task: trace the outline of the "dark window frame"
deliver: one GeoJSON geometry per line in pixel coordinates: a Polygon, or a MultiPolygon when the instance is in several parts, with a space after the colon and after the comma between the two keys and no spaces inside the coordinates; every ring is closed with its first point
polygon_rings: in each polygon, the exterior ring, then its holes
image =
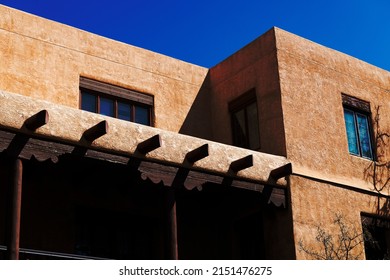
{"type": "Polygon", "coordinates": [[[228,106],[231,119],[232,141],[234,146],[236,146],[253,150],[261,150],[261,143],[259,121],[259,116],[257,99],[256,90],[253,88],[230,102],[229,102],[228,106]],[[249,134],[251,133],[249,129],[249,124],[247,108],[254,104],[256,107],[256,120],[257,132],[256,130],[257,136],[258,142],[256,147],[251,147],[249,139],[250,138],[249,134]],[[235,121],[233,115],[244,109],[245,130],[246,138],[244,142],[240,141],[238,136],[234,133],[237,131],[235,121]]]}
{"type": "MultiPolygon", "coordinates": [[[[348,149],[348,150],[351,155],[359,157],[370,160],[376,160],[376,155],[374,143],[374,137],[373,139],[374,134],[372,120],[372,116],[369,102],[365,101],[349,95],[342,93],[343,114],[345,119],[345,110],[353,113],[354,122],[356,131],[358,151],[358,154],[353,153],[348,149]],[[364,116],[367,120],[368,130],[368,134],[369,143],[370,147],[371,157],[364,156],[363,153],[360,140],[361,136],[357,127],[358,124],[357,119],[358,115],[364,116]]],[[[347,132],[347,127],[345,123],[346,134],[347,132]]],[[[348,135],[346,135],[347,139],[348,141],[348,135]]]]}
{"type": "Polygon", "coordinates": [[[130,121],[135,123],[136,115],[136,108],[143,108],[148,110],[148,121],[149,121],[147,125],[154,126],[154,119],[153,115],[154,105],[154,99],[153,95],[148,94],[139,92],[114,85],[109,84],[99,81],[84,77],[80,77],[79,90],[80,88],[79,108],[82,108],[83,93],[87,93],[95,96],[96,98],[95,113],[101,114],[100,110],[101,108],[100,103],[101,98],[105,98],[113,101],[114,111],[114,115],[113,117],[118,118],[118,103],[123,103],[129,105],[131,109],[130,121]]]}
{"type": "Polygon", "coordinates": [[[390,218],[374,214],[362,212],[361,215],[361,220],[363,232],[363,238],[366,256],[366,259],[372,259],[370,260],[379,259],[390,259],[390,218]]]}

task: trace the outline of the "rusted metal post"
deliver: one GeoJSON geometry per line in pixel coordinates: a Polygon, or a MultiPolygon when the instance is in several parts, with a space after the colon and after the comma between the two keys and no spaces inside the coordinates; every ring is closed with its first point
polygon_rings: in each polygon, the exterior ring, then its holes
{"type": "Polygon", "coordinates": [[[166,225],[167,229],[166,230],[167,234],[166,237],[166,241],[167,259],[178,260],[178,252],[177,229],[176,209],[175,192],[173,188],[169,188],[166,193],[166,207],[167,221],[166,225]]]}
{"type": "Polygon", "coordinates": [[[21,211],[22,187],[22,179],[23,167],[21,159],[18,158],[14,160],[13,172],[12,189],[13,187],[12,194],[11,219],[10,239],[8,247],[9,253],[9,259],[14,260],[18,260],[19,258],[20,231],[21,211]]]}

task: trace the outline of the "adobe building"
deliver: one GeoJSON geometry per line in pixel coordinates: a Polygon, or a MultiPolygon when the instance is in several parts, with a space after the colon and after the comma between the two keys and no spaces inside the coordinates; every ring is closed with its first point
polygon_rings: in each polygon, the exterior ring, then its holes
{"type": "Polygon", "coordinates": [[[352,232],[358,232],[360,240],[348,254],[361,259],[386,258],[390,247],[388,188],[390,149],[385,134],[379,142],[377,136],[390,131],[390,73],[347,55],[327,48],[277,28],[273,28],[217,65],[209,69],[116,41],[0,5],[0,259],[311,259],[316,257],[306,251],[322,253],[321,245],[315,240],[319,228],[336,236],[340,233],[334,219],[340,214],[352,232]],[[363,240],[362,230],[370,239],[363,240]]]}

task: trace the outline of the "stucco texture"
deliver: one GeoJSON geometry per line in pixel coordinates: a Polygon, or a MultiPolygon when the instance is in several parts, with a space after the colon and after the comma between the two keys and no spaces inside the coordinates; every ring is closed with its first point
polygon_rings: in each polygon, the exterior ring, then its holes
{"type": "Polygon", "coordinates": [[[269,31],[222,62],[214,67],[210,69],[210,86],[212,93],[212,107],[211,116],[213,127],[213,138],[217,141],[232,145],[230,114],[228,107],[229,103],[251,89],[255,89],[256,93],[258,110],[258,118],[260,130],[260,151],[278,155],[285,155],[285,148],[281,102],[280,97],[280,93],[274,29],[270,29],[269,31]]]}
{"type": "MultiPolygon", "coordinates": [[[[155,96],[154,113],[156,127],[175,132],[179,131],[207,75],[208,69],[103,37],[0,5],[0,51],[1,55],[0,74],[0,88],[3,90],[46,100],[55,103],[75,108],[79,108],[79,77],[83,76],[149,94],[155,96]]],[[[200,120],[203,115],[197,116],[200,120]]]]}
{"type": "MultiPolygon", "coordinates": [[[[378,200],[369,171],[374,161],[349,154],[343,110],[342,93],[350,95],[370,103],[373,121],[376,114],[375,108],[380,105],[380,130],[390,132],[390,90],[390,74],[386,71],[344,54],[327,48],[282,30],[276,28],[276,40],[282,105],[286,144],[286,156],[293,164],[293,174],[290,179],[291,202],[297,260],[314,258],[299,250],[299,241],[302,241],[307,249],[312,248],[315,252],[323,253],[323,249],[316,240],[317,226],[336,237],[340,233],[334,222],[337,214],[341,214],[347,225],[361,233],[362,229],[361,213],[378,214],[389,216],[388,208],[378,213],[378,200]]],[[[365,259],[363,242],[351,253],[365,259]]],[[[388,145],[384,152],[382,160],[388,161],[390,157],[390,150],[388,145]]],[[[387,200],[384,198],[379,201],[379,209],[383,209],[383,203],[387,200]]],[[[389,188],[385,188],[381,194],[388,195],[389,188]]]]}
{"type": "MultiPolygon", "coordinates": [[[[352,186],[368,190],[372,189],[372,185],[365,179],[365,169],[370,165],[372,161],[349,154],[344,120],[342,100],[342,93],[370,102],[373,120],[376,106],[380,106],[380,126],[383,131],[390,131],[390,93],[389,89],[390,81],[390,73],[349,56],[327,48],[281,30],[277,30],[276,35],[283,114],[286,141],[287,157],[293,162],[294,172],[301,174],[352,186]]],[[[389,152],[385,157],[389,158],[389,152]]]]}
{"type": "MultiPolygon", "coordinates": [[[[294,228],[294,235],[297,259],[312,259],[315,257],[306,253],[300,249],[299,242],[301,241],[305,249],[309,249],[325,257],[324,247],[320,242],[316,241],[317,227],[332,235],[334,245],[338,246],[338,236],[340,233],[339,227],[334,222],[338,214],[342,217],[345,224],[349,229],[347,233],[352,236],[355,230],[358,235],[362,232],[362,224],[361,213],[377,213],[378,199],[376,195],[348,189],[344,187],[333,184],[310,180],[297,176],[290,176],[291,190],[291,205],[293,210],[294,228]]],[[[364,247],[362,236],[359,236],[360,244],[350,252],[352,257],[365,258],[364,247]]],[[[390,209],[387,209],[385,203],[386,199],[379,199],[379,208],[388,214],[390,209]]]]}

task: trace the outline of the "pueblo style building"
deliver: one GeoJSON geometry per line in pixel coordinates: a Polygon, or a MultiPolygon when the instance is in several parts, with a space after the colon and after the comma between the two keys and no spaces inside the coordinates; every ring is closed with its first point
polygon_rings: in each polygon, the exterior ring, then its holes
{"type": "Polygon", "coordinates": [[[356,246],[347,248],[349,255],[362,259],[386,258],[390,245],[388,187],[390,151],[385,133],[390,131],[390,73],[352,57],[317,44],[277,28],[273,28],[217,65],[209,69],[116,41],[0,5],[0,259],[311,259],[322,254],[323,246],[315,241],[320,229],[336,237],[340,232],[334,217],[342,217],[349,234],[357,232],[356,246]]]}

